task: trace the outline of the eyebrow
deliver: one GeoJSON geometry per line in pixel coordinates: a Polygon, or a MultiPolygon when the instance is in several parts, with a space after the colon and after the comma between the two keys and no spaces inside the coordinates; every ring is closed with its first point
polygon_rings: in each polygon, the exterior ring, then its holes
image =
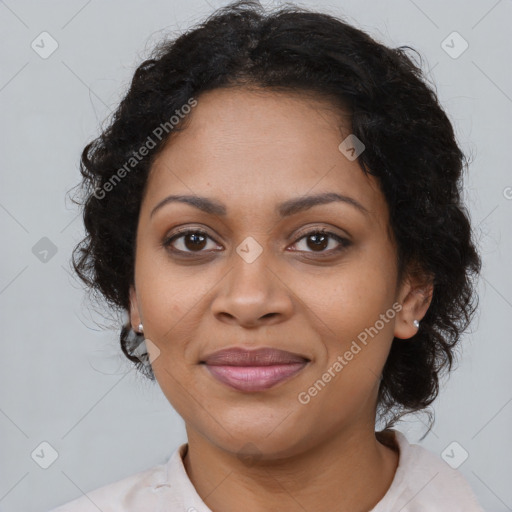
{"type": "MultiPolygon", "coordinates": [[[[369,215],[369,210],[356,200],[350,197],[336,193],[320,193],[322,194],[304,196],[287,200],[276,207],[277,214],[282,218],[290,216],[306,210],[315,206],[336,202],[343,202],[354,207],[364,214],[369,215]]],[[[227,209],[221,202],[205,197],[194,195],[170,195],[158,203],[151,212],[150,217],[154,215],[157,210],[170,203],[178,202],[188,204],[209,214],[223,216],[227,216],[227,209]]]]}

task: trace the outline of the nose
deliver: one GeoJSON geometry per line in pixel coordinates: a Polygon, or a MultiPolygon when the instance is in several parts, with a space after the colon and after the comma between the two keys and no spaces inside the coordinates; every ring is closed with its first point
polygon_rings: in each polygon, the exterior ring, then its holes
{"type": "Polygon", "coordinates": [[[284,282],[278,271],[270,267],[268,261],[262,254],[252,263],[246,262],[235,253],[231,269],[219,285],[219,290],[212,303],[212,312],[219,321],[248,328],[271,325],[286,321],[293,314],[293,294],[290,288],[290,283],[284,282]]]}

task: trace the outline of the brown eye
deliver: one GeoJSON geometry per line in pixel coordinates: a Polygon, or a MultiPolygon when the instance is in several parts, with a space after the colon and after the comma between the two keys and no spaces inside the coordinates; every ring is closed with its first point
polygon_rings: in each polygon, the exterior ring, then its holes
{"type": "Polygon", "coordinates": [[[186,248],[193,251],[200,250],[204,248],[206,244],[206,237],[202,234],[195,233],[192,233],[184,235],[184,244],[186,248]]]}
{"type": "MultiPolygon", "coordinates": [[[[215,242],[205,231],[198,229],[185,229],[168,237],[163,241],[163,246],[170,251],[176,254],[189,255],[207,253],[218,248],[218,246],[215,242]],[[208,240],[212,241],[212,247],[208,250],[208,240]]],[[[295,249],[299,252],[317,253],[319,256],[328,255],[342,251],[352,244],[351,241],[334,233],[316,229],[305,234],[295,243],[297,244],[303,240],[305,241],[305,249],[295,249]]]]}
{"type": "Polygon", "coordinates": [[[311,245],[307,245],[315,251],[319,250],[319,251],[323,250],[328,246],[329,242],[329,236],[322,233],[315,233],[307,236],[308,243],[311,242],[311,245]]]}
{"type": "Polygon", "coordinates": [[[339,236],[334,233],[323,230],[315,230],[307,233],[298,240],[296,244],[305,239],[305,246],[311,250],[304,252],[331,253],[340,251],[351,245],[351,241],[345,238],[339,236]],[[326,250],[327,248],[333,240],[339,244],[336,248],[336,244],[328,250],[326,250]]]}
{"type": "Polygon", "coordinates": [[[198,252],[196,253],[206,252],[202,250],[207,246],[207,240],[211,239],[205,231],[194,229],[184,230],[167,238],[163,243],[164,247],[169,248],[176,252],[189,253],[198,252]]]}

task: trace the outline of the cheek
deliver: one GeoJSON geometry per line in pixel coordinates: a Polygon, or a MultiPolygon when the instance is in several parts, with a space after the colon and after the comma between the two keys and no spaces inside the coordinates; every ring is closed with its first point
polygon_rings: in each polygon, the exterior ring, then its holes
{"type": "Polygon", "coordinates": [[[197,268],[177,266],[166,259],[165,255],[157,254],[150,254],[150,250],[140,250],[136,264],[136,285],[141,302],[142,315],[153,333],[160,336],[177,327],[194,307],[205,293],[205,288],[197,277],[197,268]]]}
{"type": "Polygon", "coordinates": [[[339,341],[356,336],[364,329],[371,326],[391,307],[394,296],[393,277],[393,270],[363,258],[354,258],[353,262],[339,267],[324,276],[310,276],[303,274],[296,281],[294,291],[301,299],[310,311],[310,315],[319,325],[323,325],[326,332],[331,339],[339,337],[339,341]]]}
{"type": "Polygon", "coordinates": [[[324,372],[330,371],[335,377],[326,376],[330,381],[326,389],[322,391],[323,397],[316,402],[316,407],[330,407],[336,404],[344,404],[345,410],[357,409],[367,403],[367,399],[377,391],[378,383],[393,340],[395,311],[392,307],[394,296],[393,278],[395,270],[383,261],[378,264],[370,258],[360,257],[345,266],[341,267],[320,285],[318,279],[306,279],[301,281],[301,292],[308,307],[305,311],[315,331],[320,333],[325,352],[325,359],[322,359],[318,377],[324,372]],[[332,367],[337,360],[338,365],[332,367]]]}

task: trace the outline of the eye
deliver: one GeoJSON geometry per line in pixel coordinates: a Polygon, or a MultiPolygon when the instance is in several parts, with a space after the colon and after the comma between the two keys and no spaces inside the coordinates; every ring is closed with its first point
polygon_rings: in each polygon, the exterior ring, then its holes
{"type": "MultiPolygon", "coordinates": [[[[166,238],[162,244],[165,248],[176,253],[189,254],[207,252],[208,239],[214,241],[203,229],[187,229],[181,230],[166,238]],[[181,248],[176,246],[181,244],[181,248]]],[[[352,244],[351,241],[336,234],[323,229],[315,229],[303,234],[298,240],[295,245],[304,240],[307,246],[313,249],[309,251],[300,248],[297,252],[315,252],[321,255],[327,255],[342,251],[352,244]],[[325,250],[332,241],[336,242],[339,246],[325,250]]],[[[218,246],[214,243],[213,251],[218,246]]]]}
{"type": "Polygon", "coordinates": [[[352,244],[351,241],[336,234],[323,229],[315,229],[304,234],[296,243],[297,245],[300,241],[305,240],[305,246],[312,248],[312,251],[304,251],[307,252],[314,252],[319,253],[322,255],[326,253],[328,254],[342,251],[352,244]],[[325,250],[332,241],[338,242],[338,246],[333,248],[332,247],[328,250],[325,250]]]}
{"type": "Polygon", "coordinates": [[[184,229],[166,238],[163,242],[164,247],[175,252],[181,253],[208,252],[203,250],[207,245],[207,240],[209,239],[213,241],[205,231],[198,229],[184,229]],[[181,247],[176,247],[172,245],[177,241],[181,242],[176,245],[181,245],[181,247]]]}

